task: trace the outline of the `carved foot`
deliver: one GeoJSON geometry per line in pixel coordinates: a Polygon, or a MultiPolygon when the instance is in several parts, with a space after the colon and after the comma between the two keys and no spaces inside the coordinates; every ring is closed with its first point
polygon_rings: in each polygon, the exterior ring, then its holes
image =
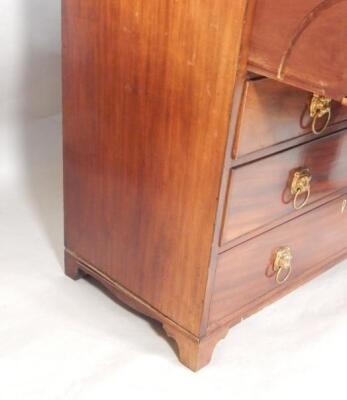
{"type": "Polygon", "coordinates": [[[207,365],[210,361],[214,350],[217,343],[225,337],[229,329],[228,327],[224,327],[213,333],[209,336],[200,339],[189,335],[168,324],[164,324],[163,327],[168,336],[174,339],[178,348],[179,358],[182,363],[193,371],[197,371],[207,365]]]}
{"type": "Polygon", "coordinates": [[[78,264],[74,257],[72,255],[65,251],[65,272],[66,276],[67,276],[74,280],[77,280],[81,278],[85,275],[84,272],[79,269],[78,264]]]}

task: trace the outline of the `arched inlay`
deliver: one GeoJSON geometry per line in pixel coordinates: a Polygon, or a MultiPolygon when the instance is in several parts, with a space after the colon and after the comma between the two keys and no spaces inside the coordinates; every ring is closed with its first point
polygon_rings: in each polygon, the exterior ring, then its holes
{"type": "Polygon", "coordinates": [[[281,80],[284,79],[285,70],[291,55],[295,46],[304,33],[312,23],[316,21],[324,12],[338,4],[347,1],[345,0],[324,0],[309,12],[302,20],[295,31],[295,33],[292,38],[287,49],[283,55],[278,70],[277,78],[281,80]]]}

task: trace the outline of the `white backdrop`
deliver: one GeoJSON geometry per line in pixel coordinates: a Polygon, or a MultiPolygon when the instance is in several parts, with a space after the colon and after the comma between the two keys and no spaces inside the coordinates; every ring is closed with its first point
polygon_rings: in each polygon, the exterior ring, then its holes
{"type": "MultiPolygon", "coordinates": [[[[41,138],[37,138],[26,129],[27,126],[40,120],[59,114],[61,110],[61,92],[60,88],[61,68],[60,39],[60,0],[0,0],[0,34],[1,42],[0,65],[0,179],[4,182],[27,174],[27,162],[31,149],[39,146],[47,151],[51,150],[41,138]]],[[[46,135],[53,135],[48,130],[46,135]]]]}
{"type": "Polygon", "coordinates": [[[111,299],[101,290],[86,280],[74,282],[63,276],[63,242],[60,61],[60,0],[0,0],[0,34],[1,40],[0,63],[0,400],[44,400],[142,398],[154,400],[186,398],[251,400],[292,400],[296,398],[333,399],[346,399],[347,264],[342,264],[235,327],[217,348],[212,363],[196,375],[180,365],[173,350],[159,326],[137,315],[111,299]]]}

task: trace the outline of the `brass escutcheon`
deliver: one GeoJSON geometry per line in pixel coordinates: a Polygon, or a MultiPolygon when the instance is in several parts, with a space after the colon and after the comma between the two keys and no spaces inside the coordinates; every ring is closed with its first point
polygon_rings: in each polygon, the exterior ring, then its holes
{"type": "Polygon", "coordinates": [[[303,208],[308,203],[311,193],[311,183],[312,177],[308,168],[300,168],[294,173],[291,185],[291,193],[294,197],[293,205],[295,210],[299,210],[303,208]],[[304,199],[300,204],[299,199],[302,195],[306,195],[304,199]]]}
{"type": "Polygon", "coordinates": [[[278,248],[275,254],[275,258],[273,268],[276,275],[276,282],[280,285],[287,281],[291,274],[292,270],[292,263],[293,257],[292,252],[290,247],[289,246],[278,248]]]}
{"type": "Polygon", "coordinates": [[[331,98],[319,95],[314,94],[311,100],[310,107],[310,115],[312,119],[312,129],[313,133],[317,135],[321,134],[325,131],[329,124],[331,119],[332,114],[331,109],[331,98]],[[317,121],[324,117],[326,118],[324,125],[321,129],[317,129],[317,121]]]}

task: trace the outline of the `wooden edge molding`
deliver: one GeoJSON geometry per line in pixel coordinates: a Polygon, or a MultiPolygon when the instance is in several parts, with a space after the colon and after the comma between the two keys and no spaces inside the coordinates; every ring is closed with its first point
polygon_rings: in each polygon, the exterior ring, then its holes
{"type": "Polygon", "coordinates": [[[210,335],[202,338],[197,337],[167,317],[147,303],[104,274],[95,267],[81,259],[75,254],[65,249],[65,274],[73,280],[77,280],[87,275],[91,276],[99,282],[111,292],[118,299],[129,307],[142,314],[161,323],[166,334],[176,342],[180,361],[191,370],[196,371],[207,365],[211,358],[214,349],[218,341],[224,338],[229,329],[229,326],[218,329],[210,335]]]}
{"type": "Polygon", "coordinates": [[[113,281],[96,268],[85,262],[80,260],[76,255],[67,250],[65,252],[65,274],[75,280],[87,275],[91,276],[99,282],[105,287],[116,297],[125,304],[136,311],[160,322],[168,337],[174,340],[177,346],[178,355],[181,362],[187,367],[195,372],[206,366],[210,362],[215,348],[219,341],[223,340],[230,329],[241,321],[287,294],[308,281],[322,273],[346,258],[347,252],[346,248],[338,254],[326,260],[317,268],[309,271],[292,285],[276,293],[272,293],[257,300],[246,306],[237,313],[221,321],[217,324],[211,324],[206,336],[199,338],[177,324],[144,301],[130,292],[121,285],[113,281]]]}
{"type": "Polygon", "coordinates": [[[164,324],[171,325],[178,331],[182,331],[187,337],[196,338],[193,334],[176,323],[146,302],[132,293],[120,284],[110,278],[95,267],[83,260],[74,253],[66,249],[65,252],[65,274],[74,280],[77,280],[85,275],[89,275],[98,281],[120,300],[136,311],[143,314],[164,324]]]}
{"type": "Polygon", "coordinates": [[[235,68],[235,77],[232,90],[227,140],[225,148],[224,161],[221,173],[221,177],[218,198],[219,200],[216,212],[215,225],[213,235],[213,241],[211,251],[208,276],[205,293],[205,302],[202,314],[202,321],[200,331],[202,337],[207,334],[210,306],[214,288],[214,281],[216,273],[217,257],[218,258],[220,234],[222,227],[225,208],[224,202],[228,189],[230,167],[232,159],[232,150],[239,120],[239,111],[243,97],[248,58],[252,29],[252,23],[257,0],[247,0],[241,13],[236,18],[243,21],[237,36],[238,41],[237,56],[238,65],[235,68]]]}

